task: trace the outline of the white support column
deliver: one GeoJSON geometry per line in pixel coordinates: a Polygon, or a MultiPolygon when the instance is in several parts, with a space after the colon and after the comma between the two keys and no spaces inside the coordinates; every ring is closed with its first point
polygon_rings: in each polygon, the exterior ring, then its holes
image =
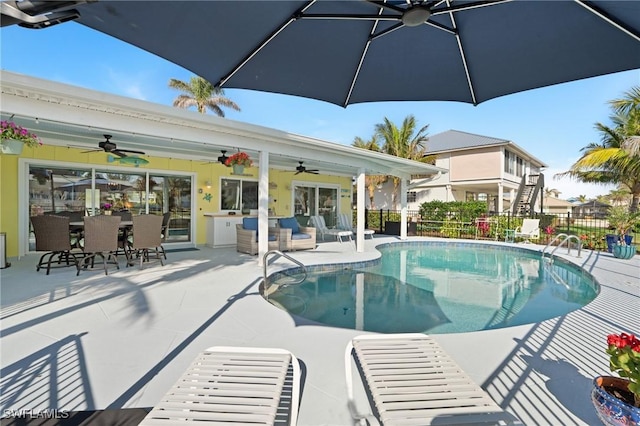
{"type": "Polygon", "coordinates": [[[269,191],[269,151],[261,151],[259,155],[259,172],[258,195],[258,264],[262,267],[264,254],[268,251],[268,228],[269,224],[268,219],[269,191]]]}
{"type": "Polygon", "coordinates": [[[364,247],[365,243],[364,239],[365,219],[365,196],[366,192],[365,183],[365,169],[359,169],[357,179],[356,177],[357,191],[357,203],[356,201],[357,217],[356,242],[356,252],[364,252],[364,247]]]}
{"type": "Polygon", "coordinates": [[[400,240],[407,240],[407,180],[403,177],[400,184],[400,198],[401,210],[400,233],[400,240]]]}
{"type": "Polygon", "coordinates": [[[514,203],[516,195],[516,191],[515,189],[511,189],[510,192],[510,206],[509,210],[513,213],[514,209],[514,203]]]}
{"type": "Polygon", "coordinates": [[[504,208],[504,194],[503,185],[500,181],[500,183],[498,183],[498,212],[499,214],[503,212],[504,208]]]}

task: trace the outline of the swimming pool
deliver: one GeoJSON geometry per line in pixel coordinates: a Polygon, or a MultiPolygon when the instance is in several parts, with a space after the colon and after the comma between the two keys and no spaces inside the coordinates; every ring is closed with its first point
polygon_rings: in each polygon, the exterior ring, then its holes
{"type": "Polygon", "coordinates": [[[539,252],[508,246],[452,242],[401,242],[381,245],[376,248],[383,254],[379,260],[360,264],[323,265],[308,268],[308,278],[301,284],[281,285],[291,280],[286,274],[276,273],[270,277],[268,301],[294,315],[329,326],[387,333],[410,332],[423,332],[432,334],[464,332],[500,328],[538,322],[571,312],[591,302],[598,293],[599,286],[592,276],[582,269],[559,258],[543,259],[539,252]]]}

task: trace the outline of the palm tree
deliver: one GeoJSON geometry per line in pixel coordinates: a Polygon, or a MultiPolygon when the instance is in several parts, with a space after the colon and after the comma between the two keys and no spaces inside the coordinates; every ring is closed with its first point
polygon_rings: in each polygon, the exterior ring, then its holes
{"type": "Polygon", "coordinates": [[[169,87],[176,89],[184,93],[178,96],[174,101],[173,106],[183,108],[189,108],[195,106],[200,114],[205,114],[208,108],[221,117],[226,116],[221,107],[225,107],[240,111],[240,109],[237,104],[224,96],[224,91],[216,87],[202,77],[195,76],[190,79],[189,83],[172,78],[169,82],[169,87]]]}
{"type": "Polygon", "coordinates": [[[625,94],[626,98],[611,101],[610,104],[615,113],[611,116],[612,126],[596,123],[596,129],[601,133],[601,140],[600,144],[592,143],[582,149],[583,155],[569,170],[555,176],[570,176],[582,182],[607,184],[606,183],[619,184],[629,189],[632,199],[629,208],[630,212],[637,211],[640,195],[640,104],[637,99],[640,92],[640,88],[636,87],[625,94]]]}
{"type": "MultiPolygon", "coordinates": [[[[426,156],[426,148],[425,144],[428,138],[426,133],[429,125],[426,125],[416,131],[417,127],[417,121],[413,115],[408,115],[403,121],[402,125],[398,127],[385,116],[384,122],[375,125],[375,135],[381,139],[384,143],[381,150],[386,153],[395,156],[432,164],[435,158],[426,156]]],[[[395,208],[397,204],[397,198],[398,188],[400,184],[400,178],[393,177],[394,188],[392,201],[395,208]]]]}
{"type": "MultiPolygon", "coordinates": [[[[374,210],[375,206],[374,203],[375,189],[387,181],[389,177],[382,175],[365,175],[365,184],[368,190],[369,199],[370,203],[370,208],[374,210]]],[[[351,146],[374,151],[379,152],[380,149],[377,136],[373,135],[369,141],[367,141],[357,136],[351,146]]]]}
{"type": "Polygon", "coordinates": [[[622,186],[618,188],[609,192],[608,197],[612,205],[626,205],[629,201],[630,195],[630,191],[622,186]]]}

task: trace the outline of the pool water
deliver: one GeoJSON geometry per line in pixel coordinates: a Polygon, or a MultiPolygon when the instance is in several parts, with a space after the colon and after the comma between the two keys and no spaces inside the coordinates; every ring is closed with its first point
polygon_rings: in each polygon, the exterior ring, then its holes
{"type": "MultiPolygon", "coordinates": [[[[484,244],[415,242],[387,244],[377,248],[382,252],[381,260],[372,266],[345,269],[344,263],[339,270],[327,271],[328,265],[310,271],[304,283],[279,287],[268,295],[269,302],[297,316],[330,326],[376,332],[391,333],[405,332],[450,333],[494,329],[539,322],[571,312],[587,304],[596,297],[599,287],[593,277],[580,268],[559,259],[543,259],[539,253],[517,248],[484,244]]],[[[278,285],[284,282],[275,277],[269,286],[278,285]]]]}

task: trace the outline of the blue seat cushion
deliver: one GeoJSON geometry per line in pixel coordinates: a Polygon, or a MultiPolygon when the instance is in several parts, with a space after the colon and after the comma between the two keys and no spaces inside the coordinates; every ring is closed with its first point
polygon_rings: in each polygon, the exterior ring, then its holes
{"type": "Polygon", "coordinates": [[[258,218],[250,218],[246,217],[244,218],[243,219],[243,228],[247,230],[253,230],[257,231],[258,229],[258,218]]]}
{"type": "MultiPolygon", "coordinates": [[[[268,236],[268,241],[276,241],[276,235],[271,234],[269,235],[268,236]]],[[[258,237],[256,234],[256,240],[254,241],[258,242],[258,237]]]]}
{"type": "Polygon", "coordinates": [[[309,234],[303,233],[297,232],[299,233],[292,233],[291,239],[293,240],[297,240],[310,239],[311,237],[311,235],[309,234]]]}
{"type": "Polygon", "coordinates": [[[281,228],[287,228],[292,229],[292,234],[296,234],[300,232],[299,225],[295,217],[291,217],[289,218],[285,218],[279,219],[279,224],[281,228]]]}

